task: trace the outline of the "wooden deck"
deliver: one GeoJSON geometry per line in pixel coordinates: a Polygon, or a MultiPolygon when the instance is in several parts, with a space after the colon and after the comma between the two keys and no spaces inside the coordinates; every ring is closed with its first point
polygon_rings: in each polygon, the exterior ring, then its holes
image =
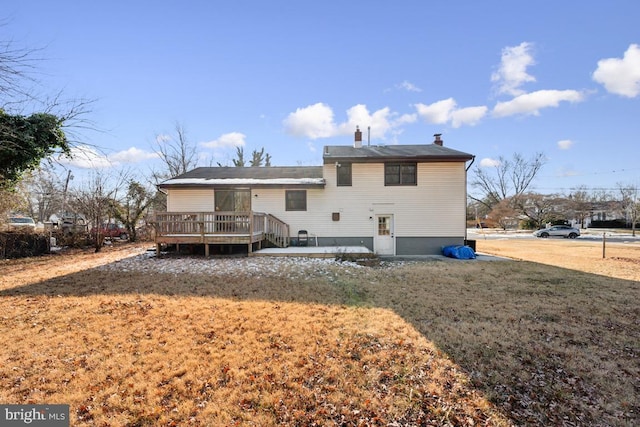
{"type": "Polygon", "coordinates": [[[277,247],[288,247],[290,243],[289,228],[287,224],[270,214],[254,212],[165,212],[156,214],[153,223],[155,235],[156,250],[159,254],[162,244],[190,245],[201,244],[205,249],[205,255],[209,257],[209,245],[213,244],[222,245],[247,245],[249,255],[253,252],[254,245],[259,249],[268,242],[277,247]]]}

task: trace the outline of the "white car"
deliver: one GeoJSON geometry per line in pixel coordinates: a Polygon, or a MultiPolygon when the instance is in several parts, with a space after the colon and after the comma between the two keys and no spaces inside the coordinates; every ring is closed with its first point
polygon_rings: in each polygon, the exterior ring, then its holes
{"type": "Polygon", "coordinates": [[[580,230],[566,225],[557,225],[547,228],[538,230],[532,234],[536,237],[544,238],[553,237],[560,237],[569,238],[573,239],[580,236],[580,230]]]}
{"type": "Polygon", "coordinates": [[[13,217],[9,217],[9,220],[7,224],[7,229],[10,231],[35,231],[36,225],[32,218],[19,216],[15,216],[13,217]]]}

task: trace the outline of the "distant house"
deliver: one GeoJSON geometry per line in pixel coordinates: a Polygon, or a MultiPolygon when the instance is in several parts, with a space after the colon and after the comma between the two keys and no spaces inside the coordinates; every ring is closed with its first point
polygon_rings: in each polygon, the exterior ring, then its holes
{"type": "Polygon", "coordinates": [[[265,244],[285,246],[303,243],[323,246],[364,245],[379,255],[407,255],[440,253],[443,245],[464,244],[466,225],[466,172],[473,155],[444,147],[439,133],[432,144],[410,145],[362,146],[362,133],[357,129],[353,146],[324,146],[323,165],[306,167],[210,167],[198,168],[160,183],[159,189],[167,194],[167,213],[157,214],[156,244],[204,244],[207,255],[211,244],[246,244],[249,253],[265,244]]]}
{"type": "Polygon", "coordinates": [[[591,227],[593,223],[613,222],[617,221],[623,224],[632,222],[627,220],[627,216],[622,207],[621,202],[612,200],[609,201],[590,202],[588,214],[584,220],[584,227],[591,227]]]}

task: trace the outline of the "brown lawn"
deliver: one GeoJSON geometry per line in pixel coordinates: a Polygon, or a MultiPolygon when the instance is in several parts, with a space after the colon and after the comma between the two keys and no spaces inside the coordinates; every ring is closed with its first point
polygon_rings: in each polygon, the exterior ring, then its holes
{"type": "Polygon", "coordinates": [[[0,403],[65,403],[71,406],[72,425],[257,425],[638,425],[640,406],[640,308],[640,255],[637,251],[609,252],[611,259],[584,261],[592,249],[577,241],[534,241],[527,249],[507,241],[478,241],[478,250],[529,260],[539,256],[546,260],[488,262],[440,260],[384,264],[374,268],[346,264],[260,259],[122,259],[142,252],[144,248],[124,245],[95,254],[88,252],[0,262],[0,325],[4,339],[0,356],[0,403]],[[549,259],[568,263],[548,265],[549,259]]]}
{"type": "Polygon", "coordinates": [[[605,242],[604,247],[602,242],[595,242],[577,239],[573,240],[569,239],[556,238],[552,239],[522,239],[504,240],[478,239],[477,244],[477,251],[511,257],[516,259],[529,261],[596,274],[629,280],[640,281],[640,240],[633,243],[617,243],[605,242]]]}

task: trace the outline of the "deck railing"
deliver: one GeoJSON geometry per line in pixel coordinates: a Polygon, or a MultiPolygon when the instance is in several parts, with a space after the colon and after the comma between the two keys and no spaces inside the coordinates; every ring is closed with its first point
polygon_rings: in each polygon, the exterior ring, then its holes
{"type": "Polygon", "coordinates": [[[161,213],[156,213],[155,222],[157,235],[196,234],[251,234],[255,232],[264,232],[264,226],[263,226],[265,214],[249,212],[165,212],[161,213]]]}
{"type": "Polygon", "coordinates": [[[156,212],[154,224],[157,238],[165,236],[206,236],[225,235],[246,236],[251,239],[260,234],[264,240],[268,240],[281,247],[289,246],[289,225],[271,215],[258,212],[156,212]]]}
{"type": "Polygon", "coordinates": [[[290,243],[290,232],[289,225],[271,214],[267,214],[264,221],[266,227],[265,232],[267,240],[279,247],[288,247],[290,243]]]}

